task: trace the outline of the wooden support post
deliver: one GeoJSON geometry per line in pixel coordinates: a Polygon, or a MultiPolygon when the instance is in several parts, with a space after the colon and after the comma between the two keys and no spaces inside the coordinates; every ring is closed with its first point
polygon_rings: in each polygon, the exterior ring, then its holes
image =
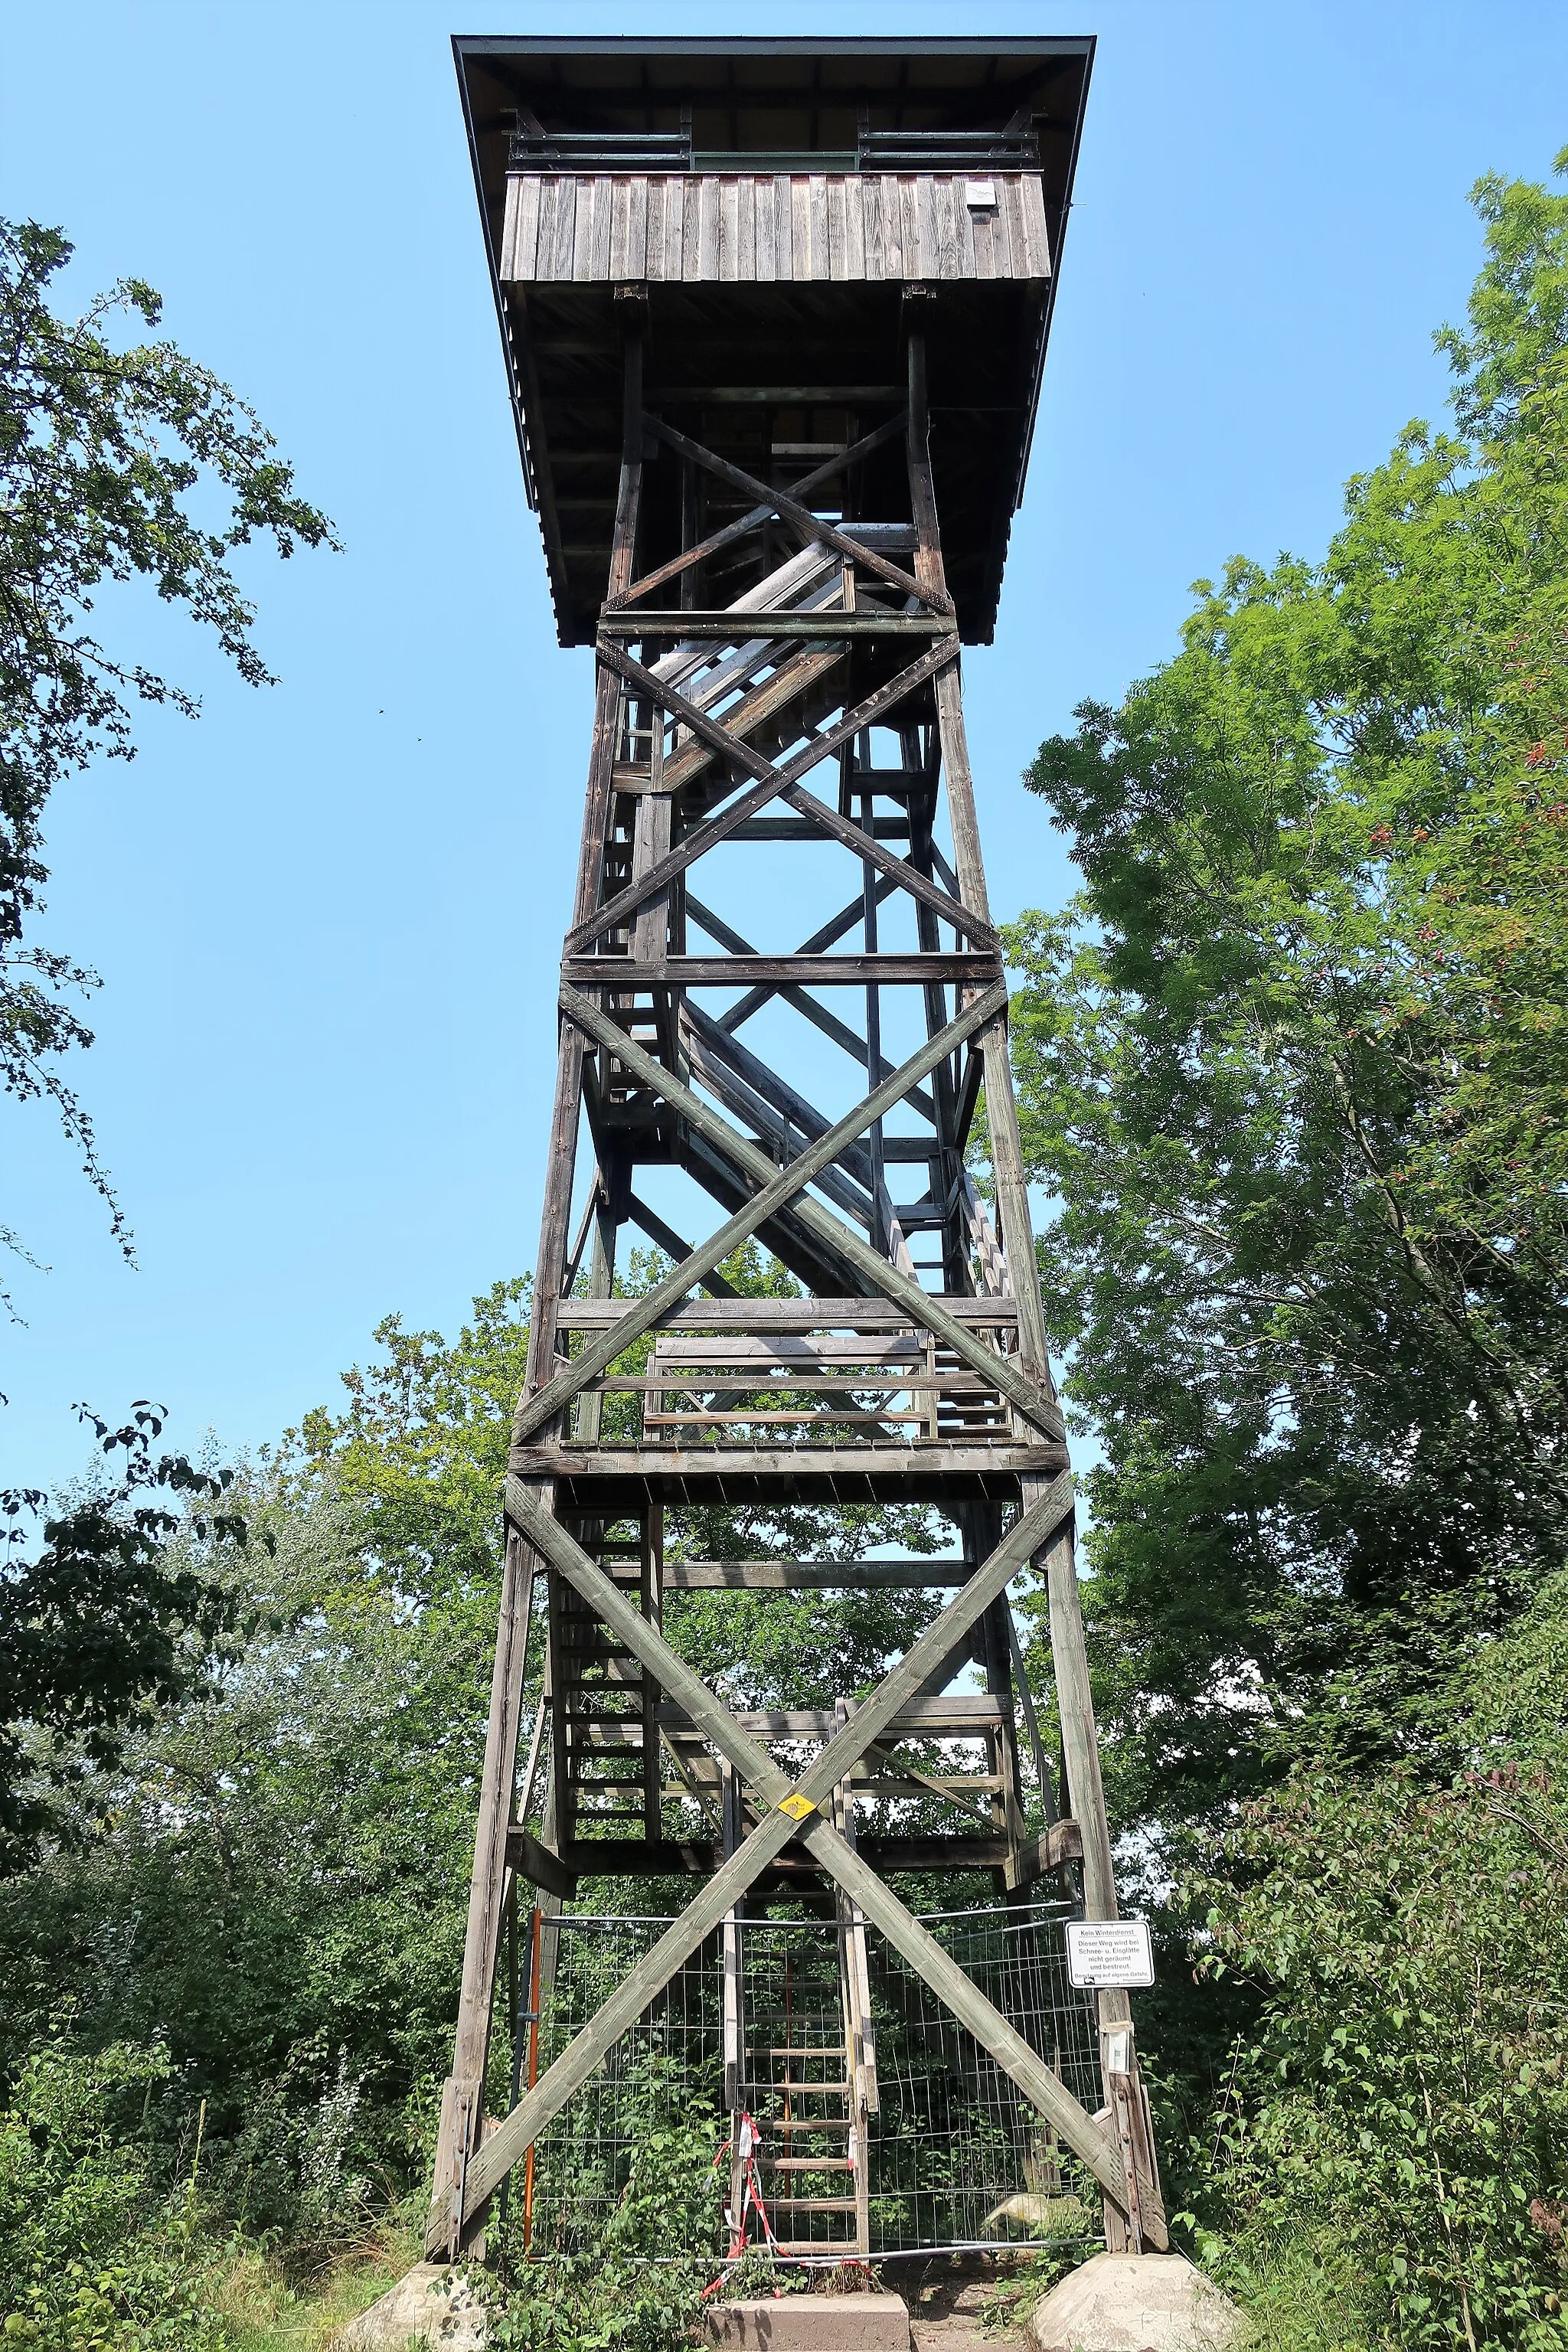
{"type": "MultiPolygon", "coordinates": [[[[511,1811],[534,1571],[533,1555],[512,1528],[506,1548],[452,2075],[444,2091],[432,2194],[430,2234],[455,2259],[463,2244],[466,2172],[484,2132],[484,2086],[498,1952],[507,1832],[511,1811]]],[[[559,1024],[558,1066],[528,1363],[528,1385],[535,1389],[548,1381],[556,1346],[555,1313],[566,1256],[582,1088],[582,1031],[564,1021],[559,1024]]],[[[599,677],[577,886],[577,914],[586,916],[597,898],[617,723],[619,683],[606,672],[599,677]]],[[[641,327],[627,339],[623,451],[611,578],[631,575],[641,477],[641,327]]]]}
{"type": "MultiPolygon", "coordinates": [[[[1069,1811],[1081,1830],[1085,1916],[1091,1919],[1115,1919],[1119,1915],[1111,1843],[1100,1763],[1071,1525],[1058,1532],[1046,1553],[1053,1664],[1057,1682],[1069,1811]]],[[[1111,2251],[1139,2251],[1147,2230],[1140,2216],[1143,2187],[1152,2187],[1158,2206],[1158,2173],[1146,2098],[1138,2074],[1130,2001],[1124,1990],[1104,1990],[1097,1995],[1103,2068],[1109,2093],[1118,2076],[1125,2078],[1113,2098],[1113,2113],[1137,2161],[1137,2177],[1130,2174],[1127,2198],[1106,2200],[1106,2224],[1111,2251]]]]}
{"type": "Polygon", "coordinates": [[[500,1605],[468,1920],[453,2070],[444,2090],[432,2194],[430,2230],[455,2260],[465,2242],[463,2180],[483,2128],[484,2091],[497,1959],[507,1880],[506,1853],[529,1639],[534,1563],[532,1551],[514,1527],[507,1531],[500,1605]]]}

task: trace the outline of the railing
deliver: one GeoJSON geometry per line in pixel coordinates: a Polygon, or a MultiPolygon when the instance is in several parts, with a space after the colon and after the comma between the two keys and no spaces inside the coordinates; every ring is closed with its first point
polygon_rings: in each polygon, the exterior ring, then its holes
{"type": "MultiPolygon", "coordinates": [[[[582,1391],[568,1443],[589,1441],[602,1447],[833,1448],[1009,1445],[1019,1442],[1018,1417],[996,1386],[895,1307],[879,1301],[736,1301],[688,1308],[582,1391]],[[584,1416],[583,1403],[593,1397],[605,1401],[584,1416]]],[[[1016,1345],[1016,1309],[1012,1300],[960,1298],[943,1301],[998,1357],[1010,1356],[1016,1345]]],[[[587,1302],[574,1302],[571,1321],[582,1320],[587,1302]]],[[[598,1311],[609,1319],[616,1302],[605,1302],[598,1311]]]]}

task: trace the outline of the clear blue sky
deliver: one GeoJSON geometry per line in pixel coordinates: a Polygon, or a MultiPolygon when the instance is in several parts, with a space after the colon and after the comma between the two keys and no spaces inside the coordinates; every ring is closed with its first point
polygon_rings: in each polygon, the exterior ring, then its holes
{"type": "Polygon", "coordinates": [[[965,660],[993,901],[1001,912],[1060,901],[1073,871],[1018,772],[1082,696],[1110,698],[1172,648],[1191,582],[1237,553],[1318,552],[1336,519],[1340,484],[1443,397],[1431,330],[1460,312],[1480,246],[1465,192],[1481,171],[1542,177],[1568,137],[1568,13],[1558,1],[1107,0],[1022,5],[862,0],[553,6],[271,1],[262,9],[79,0],[68,10],[9,9],[0,110],[0,209],[64,226],[79,246],[72,296],[135,272],[164,293],[167,330],[251,399],[342,533],[346,552],[251,566],[262,650],[283,682],[259,696],[227,677],[188,624],[145,599],[101,615],[205,700],[199,724],[148,711],[134,767],[108,764],[63,790],[50,812],[47,938],[99,966],[98,1044],[74,1068],[137,1235],[138,1270],[119,1263],[103,1214],[45,1110],[0,1102],[0,1211],[53,1270],[10,1275],[25,1326],[0,1326],[0,1477],[49,1484],[85,1462],[74,1400],[116,1414],[140,1395],[166,1402],[180,1442],[254,1447],[326,1401],[384,1312],[454,1331],[476,1290],[531,1261],[553,1053],[553,979],[575,851],[590,688],[587,656],[555,649],[535,527],[524,505],[447,38],[462,31],[1098,32],[1100,41],[1027,499],[1016,526],[996,646],[965,660]],[[528,919],[541,871],[547,917],[528,919]]]}

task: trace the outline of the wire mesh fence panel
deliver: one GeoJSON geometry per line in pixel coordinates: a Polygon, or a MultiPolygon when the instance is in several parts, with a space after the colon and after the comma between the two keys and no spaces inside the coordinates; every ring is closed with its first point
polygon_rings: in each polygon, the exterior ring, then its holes
{"type": "MultiPolygon", "coordinates": [[[[876,2032],[880,2106],[870,2126],[871,2236],[879,2252],[1001,2244],[1034,2236],[1097,2236],[1100,2200],[1075,2158],[982,2045],[961,2027],[902,1957],[873,1937],[868,1938],[876,2032]]],[[[1064,1906],[1036,1905],[926,1918],[930,1931],[1091,2115],[1102,2103],[1094,1996],[1070,1986],[1064,1924],[1080,1914],[1064,1906]]]]}
{"type": "MultiPolygon", "coordinates": [[[[874,2063],[869,2116],[856,2105],[867,2095],[848,2042],[838,1926],[828,1917],[743,1920],[740,1927],[741,2108],[754,2120],[759,2155],[756,2181],[773,2237],[809,2260],[856,2248],[855,2166],[862,2166],[870,2256],[1099,2235],[1100,2193],[1013,2082],[874,1929],[866,1936],[874,2063]]],[[[677,2126],[699,2126],[712,2140],[711,2248],[722,2251],[731,2168],[719,2153],[731,2122],[725,2111],[723,1938],[715,1936],[692,1957],[546,2131],[510,2196],[515,2211],[521,2188],[530,2258],[587,2254],[601,2243],[633,2185],[640,2152],[677,2126]]],[[[1080,1914],[1065,1905],[1032,1905],[927,1916],[924,1925],[1090,2114],[1102,2105],[1094,1997],[1069,1984],[1064,1925],[1080,1914]]],[[[655,1942],[668,1922],[660,1918],[593,1918],[567,1914],[543,1931],[556,1941],[552,1982],[546,1964],[533,2069],[542,2074],[655,1942]]],[[[520,2022],[520,2072],[528,2064],[530,2020],[520,2022]]],[[[673,2256],[700,2250],[674,2244],[654,2250],[673,2256]]]]}
{"type": "MultiPolygon", "coordinates": [[[[674,1977],[537,2143],[521,2180],[524,2238],[530,2256],[576,2255],[595,2252],[628,2191],[637,2159],[656,2134],[711,2118],[714,2144],[722,2137],[721,1989],[717,1939],[710,1939],[674,1977]]],[[[532,2072],[542,2074],[643,1958],[669,1922],[661,1918],[595,1918],[569,1915],[542,1924],[543,1990],[532,2072]]],[[[721,2243],[723,2219],[715,2175],[712,2245],[721,2243]]],[[[518,2037],[519,2053],[528,2070],[530,2020],[523,2020],[518,2037]]]]}

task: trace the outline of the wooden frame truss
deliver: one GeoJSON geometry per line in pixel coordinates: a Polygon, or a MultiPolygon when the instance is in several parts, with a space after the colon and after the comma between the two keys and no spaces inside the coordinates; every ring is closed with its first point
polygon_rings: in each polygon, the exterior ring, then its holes
{"type": "MultiPolygon", "coordinates": [[[[625,348],[622,467],[596,657],[595,707],[576,893],[560,973],[558,1063],[526,1384],[511,1429],[502,1594],[453,2074],[446,2087],[427,2244],[437,2257],[461,2252],[510,2168],[707,1937],[723,1934],[727,2079],[738,2083],[742,1906],[784,1871],[810,1874],[835,1906],[855,2113],[876,2101],[864,1937],[884,1937],[1047,2120],[1102,2187],[1112,2245],[1165,2244],[1164,2217],[1125,1995],[1099,2000],[1110,2126],[1087,2111],[899,1899],[881,1873],[914,1859],[989,1867],[1016,1894],[1043,1872],[1079,1872],[1089,1916],[1115,1916],[1116,1895],[1079,1605],[1063,1415],[1050,1380],[1006,1044],[1006,991],[986,893],[963,723],[958,637],[936,524],[919,305],[906,320],[907,403],[821,440],[725,455],[644,404],[645,300],[619,301],[625,348]],[[957,1590],[874,1692],[824,1719],[787,1710],[774,1737],[821,1738],[814,1761],[792,1776],[664,1637],[666,1591],[809,1590],[858,1581],[957,1590]],[[524,1877],[558,1910],[581,1876],[606,1867],[687,1868],[704,1881],[678,1919],[564,2051],[490,2125],[483,2089],[502,1923],[524,1877]],[[934,1501],[961,1531],[963,1561],[705,1562],[665,1556],[666,1507],[741,1499],[934,1501]],[[753,945],[760,898],[731,909],[690,887],[703,859],[784,842],[853,859],[859,890],[792,952],[753,945]],[[897,1754],[956,1663],[984,1664],[987,1772],[944,1776],[897,1754]],[[1005,1592],[1012,1578],[1042,1562],[1063,1732],[1059,1790],[1036,1722],[1005,1592]],[[519,1812],[514,1789],[536,1580],[546,1591],[546,1675],[519,1812]],[[773,1249],[803,1286],[794,1297],[741,1297],[721,1269],[751,1240],[773,1249]],[[631,1223],[670,1256],[671,1269],[637,1297],[616,1296],[617,1234],[631,1223]],[[919,1841],[878,1835],[874,1810],[893,1790],[945,1807],[952,1833],[919,1841]],[[669,1171],[729,1213],[692,1244],[658,1192],[669,1171]],[[816,1057],[795,1062],[737,1034],[763,1012],[795,1023],[816,1057]],[[855,1099],[832,1116],[810,1097],[825,1052],[855,1066],[855,1099]],[[1047,1833],[1024,1833],[1014,1703],[1018,1699],[1047,1833]],[[995,1186],[988,1207],[964,1162],[983,1087],[995,1186]],[[679,483],[651,523],[645,475],[655,462],[679,483]],[[670,1793],[697,1806],[702,1839],[667,1828],[670,1793]],[[584,1129],[595,1161],[574,1229],[572,1204],[584,1129]],[[801,453],[820,460],[793,483],[764,475],[801,453]],[[913,1007],[913,1046],[888,1042],[913,1007]],[[873,491],[902,510],[869,520],[873,491]]],[[[555,1949],[547,1918],[534,1971],[547,1984],[555,1949]]],[[[724,412],[752,435],[762,409],[724,412]]]]}

